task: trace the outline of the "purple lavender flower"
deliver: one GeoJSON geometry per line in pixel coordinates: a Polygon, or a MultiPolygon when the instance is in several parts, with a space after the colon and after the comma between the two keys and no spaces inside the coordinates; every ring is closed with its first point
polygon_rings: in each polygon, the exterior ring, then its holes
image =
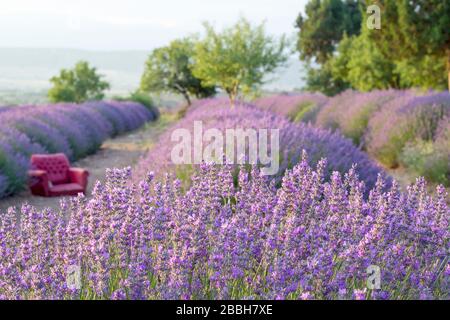
{"type": "Polygon", "coordinates": [[[328,99],[326,96],[316,93],[303,93],[301,94],[284,94],[264,97],[253,101],[253,104],[258,107],[287,117],[291,120],[295,122],[301,121],[306,122],[314,122],[317,114],[318,114],[323,106],[327,103],[328,99]]]}
{"type": "Polygon", "coordinates": [[[379,173],[384,174],[382,169],[371,160],[364,153],[354,146],[350,140],[343,138],[340,134],[321,129],[302,123],[295,124],[280,116],[245,103],[240,103],[234,108],[229,107],[226,100],[220,99],[207,99],[196,102],[184,118],[178,122],[161,137],[158,143],[138,165],[135,173],[136,177],[143,177],[148,169],[158,173],[171,172],[176,172],[179,178],[188,179],[192,170],[191,166],[177,166],[172,163],[171,152],[175,144],[171,139],[172,132],[177,129],[186,129],[192,133],[195,121],[202,121],[203,129],[215,128],[223,132],[228,128],[280,129],[280,169],[274,178],[279,182],[285,170],[291,168],[301,160],[302,150],[307,150],[311,163],[316,164],[323,158],[329,158],[325,169],[327,178],[334,171],[345,172],[351,169],[353,164],[358,164],[356,170],[360,178],[365,181],[367,188],[373,187],[379,173]]]}
{"type": "Polygon", "coordinates": [[[432,94],[424,96],[418,96],[410,92],[405,92],[382,107],[369,121],[367,134],[365,138],[367,149],[370,154],[378,159],[384,164],[391,167],[396,167],[399,163],[399,157],[403,149],[408,142],[413,142],[417,140],[434,141],[438,135],[438,131],[440,120],[450,116],[450,93],[432,94]]]}
{"type": "Polygon", "coordinates": [[[363,198],[362,184],[353,168],[344,175],[334,171],[329,180],[325,180],[325,161],[321,161],[316,170],[311,168],[304,153],[301,162],[285,173],[278,189],[254,167],[247,171],[244,167],[238,168],[238,181],[231,179],[236,168],[203,164],[192,178],[192,185],[183,192],[179,181],[168,176],[161,181],[150,174],[136,185],[130,182],[130,170],[110,169],[105,184],[97,183],[91,199],[80,197],[61,203],[61,210],[38,210],[26,205],[22,207],[20,221],[13,208],[3,215],[0,226],[0,296],[6,299],[214,299],[264,298],[275,299],[424,299],[448,297],[448,210],[446,188],[438,187],[435,198],[428,194],[425,181],[421,178],[403,194],[394,182],[387,192],[383,192],[385,183],[380,176],[368,199],[363,198]],[[360,285],[367,282],[366,268],[376,264],[381,270],[381,290],[369,292],[360,285]],[[73,265],[81,267],[81,290],[67,288],[66,269],[73,265]]]}

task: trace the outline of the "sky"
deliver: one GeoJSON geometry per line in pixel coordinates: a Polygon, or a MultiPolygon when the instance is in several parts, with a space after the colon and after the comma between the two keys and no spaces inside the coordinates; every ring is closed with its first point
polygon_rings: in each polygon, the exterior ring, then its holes
{"type": "Polygon", "coordinates": [[[242,15],[254,23],[266,22],[266,28],[269,34],[293,36],[296,32],[294,25],[298,13],[303,11],[306,0],[63,0],[0,0],[0,47],[70,48],[92,50],[148,50],[168,44],[171,40],[192,34],[202,32],[202,22],[209,21],[219,29],[232,24],[242,15]]]}

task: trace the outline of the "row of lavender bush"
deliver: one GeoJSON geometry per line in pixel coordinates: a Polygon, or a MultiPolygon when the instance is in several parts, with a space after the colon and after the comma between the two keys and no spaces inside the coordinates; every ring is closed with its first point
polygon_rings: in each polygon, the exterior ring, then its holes
{"type": "Polygon", "coordinates": [[[364,93],[353,91],[347,91],[324,102],[325,98],[319,95],[308,94],[290,95],[267,97],[255,101],[256,105],[262,108],[267,108],[291,118],[311,122],[318,126],[339,131],[384,165],[393,168],[402,165],[414,170],[417,174],[423,176],[432,181],[450,185],[450,94],[429,92],[387,90],[364,93]],[[303,118],[302,107],[308,100],[310,105],[315,105],[315,111],[312,117],[303,118]],[[299,109],[301,114],[296,115],[299,109]]]}
{"type": "Polygon", "coordinates": [[[254,100],[253,104],[259,107],[287,117],[292,121],[297,122],[301,121],[304,122],[314,122],[317,114],[328,101],[328,99],[325,95],[317,93],[289,94],[285,94],[268,96],[254,100]]]}
{"type": "Polygon", "coordinates": [[[96,151],[104,140],[115,135],[137,128],[147,121],[155,119],[158,114],[139,104],[132,102],[111,102],[90,102],[79,105],[71,104],[62,104],[39,106],[22,106],[10,108],[0,113],[0,198],[14,193],[23,188],[26,183],[30,155],[36,153],[56,153],[61,152],[65,154],[73,161],[96,151]]]}
{"type": "Polygon", "coordinates": [[[177,129],[187,129],[193,136],[194,121],[202,121],[203,129],[215,128],[224,133],[226,129],[242,128],[247,129],[280,129],[280,167],[275,179],[279,182],[285,170],[292,167],[300,161],[302,149],[307,151],[313,164],[317,164],[323,157],[329,159],[326,169],[326,176],[330,178],[332,171],[346,172],[355,164],[359,165],[356,169],[369,188],[373,187],[379,174],[384,171],[368,158],[366,154],[354,146],[350,140],[343,137],[338,133],[333,133],[328,130],[320,129],[304,123],[292,123],[284,117],[268,111],[262,110],[250,104],[240,103],[231,108],[227,99],[201,99],[192,105],[184,118],[178,122],[161,136],[158,143],[136,167],[136,177],[142,177],[149,169],[159,173],[172,172],[184,182],[189,182],[194,167],[187,165],[174,165],[171,159],[171,152],[176,142],[171,141],[172,132],[177,129]]]}
{"type": "Polygon", "coordinates": [[[428,196],[425,180],[420,179],[403,194],[394,182],[388,192],[383,192],[383,179],[378,180],[368,199],[364,198],[364,183],[359,180],[354,169],[343,175],[335,171],[326,183],[324,161],[319,162],[315,170],[310,168],[304,156],[302,161],[283,176],[281,188],[277,189],[254,167],[249,172],[243,168],[239,171],[237,185],[233,180],[234,170],[232,166],[213,166],[204,164],[193,178],[191,187],[184,194],[179,180],[154,181],[152,172],[135,184],[130,184],[131,170],[108,170],[106,184],[97,183],[89,201],[81,195],[69,203],[62,202],[60,210],[47,209],[40,211],[27,205],[21,208],[21,220],[16,219],[18,213],[12,207],[3,217],[0,229],[0,299],[448,299],[450,269],[448,259],[449,223],[445,189],[438,186],[435,197],[428,196]],[[381,289],[367,289],[367,269],[370,265],[380,267],[381,289]],[[79,270],[71,281],[66,277],[75,270],[79,270]]]}

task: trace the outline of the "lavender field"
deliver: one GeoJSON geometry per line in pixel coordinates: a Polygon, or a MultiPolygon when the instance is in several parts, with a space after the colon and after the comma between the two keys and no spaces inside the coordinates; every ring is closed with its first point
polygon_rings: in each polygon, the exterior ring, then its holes
{"type": "MultiPolygon", "coordinates": [[[[97,182],[92,195],[63,200],[60,209],[39,210],[27,205],[3,213],[0,231],[0,297],[4,299],[448,299],[449,273],[448,251],[449,229],[448,194],[443,185],[438,186],[432,194],[428,193],[426,179],[420,178],[405,191],[368,155],[340,133],[299,122],[247,103],[240,103],[232,109],[225,99],[198,100],[185,116],[163,134],[158,144],[132,169],[108,169],[106,183],[97,182]],[[191,129],[194,121],[202,120],[205,127],[277,128],[281,130],[281,162],[279,174],[273,177],[262,177],[257,166],[239,165],[174,165],[170,163],[171,132],[178,128],[191,129]],[[367,289],[366,280],[368,266],[379,266],[382,280],[380,289],[367,289]],[[67,286],[67,273],[71,266],[79,266],[81,275],[79,288],[67,286]]],[[[128,104],[127,118],[119,117],[125,104],[97,104],[90,109],[83,105],[70,110],[77,116],[96,121],[97,145],[106,136],[137,127],[142,120],[150,120],[153,116],[138,105],[128,104]],[[101,128],[99,118],[113,122],[101,128]],[[118,108],[105,115],[106,106],[118,108]],[[96,117],[86,117],[87,109],[96,117]]],[[[29,134],[25,123],[12,132],[27,142],[24,154],[53,146],[70,150],[73,158],[90,149],[75,134],[80,128],[72,125],[45,145],[36,143],[39,131],[29,134]]],[[[412,99],[414,109],[422,102],[447,111],[448,94],[412,99]]],[[[430,113],[423,114],[423,127],[435,120],[438,134],[446,113],[430,113]]],[[[404,101],[404,93],[373,94],[383,101],[404,101]]],[[[53,108],[55,124],[63,122],[67,106],[53,108]]],[[[318,119],[323,119],[331,104],[318,103],[318,119]]],[[[50,116],[48,107],[41,107],[32,121],[37,121],[40,113],[50,116]]],[[[4,119],[15,119],[15,111],[3,113],[4,119]]],[[[321,102],[322,96],[307,96],[321,102]]],[[[294,100],[282,98],[269,99],[279,101],[294,100]]]]}
{"type": "Polygon", "coordinates": [[[179,180],[166,179],[162,182],[155,180],[151,173],[137,184],[129,185],[130,170],[109,170],[107,184],[98,183],[89,202],[81,196],[61,205],[61,211],[46,210],[39,212],[27,205],[21,208],[22,219],[17,223],[15,209],[9,210],[3,221],[1,232],[2,236],[1,293],[5,299],[276,299],[448,299],[449,269],[447,260],[448,214],[444,189],[439,186],[435,199],[426,194],[425,180],[420,180],[405,193],[400,193],[395,184],[385,194],[381,177],[365,201],[363,184],[352,169],[344,175],[334,173],[329,182],[324,182],[324,162],[320,162],[315,170],[310,167],[305,159],[284,176],[281,188],[276,189],[260,177],[255,167],[249,172],[240,169],[237,188],[233,182],[233,170],[229,167],[202,166],[186,194],[181,191],[179,180]],[[382,290],[365,290],[366,267],[374,264],[381,266],[383,281],[382,290]],[[70,265],[82,265],[81,290],[66,287],[66,268],[70,265]],[[71,216],[67,222],[63,216],[71,216]]]}
{"type": "Polygon", "coordinates": [[[320,95],[304,94],[281,95],[264,97],[254,101],[255,105],[263,109],[268,109],[294,120],[313,124],[314,126],[340,132],[344,136],[352,140],[355,146],[360,148],[381,165],[387,168],[405,167],[416,177],[423,176],[432,182],[446,186],[450,186],[450,93],[423,92],[411,90],[389,90],[387,91],[374,91],[367,93],[348,91],[334,97],[328,98],[320,95]],[[311,114],[309,109],[315,109],[313,116],[311,114]]]}
{"type": "MultiPolygon", "coordinates": [[[[0,3],[0,26],[9,32],[0,34],[0,106],[0,300],[162,300],[145,309],[170,316],[259,315],[278,315],[289,306],[301,314],[311,302],[291,304],[288,300],[450,300],[450,0],[395,1],[329,0],[230,1],[133,1],[129,3],[102,0],[78,1],[69,7],[64,2],[19,0],[0,3]]],[[[364,315],[355,308],[365,304],[357,301],[349,312],[364,315]]],[[[120,303],[114,302],[107,307],[111,312],[120,303]]]]}
{"type": "Polygon", "coordinates": [[[251,104],[243,102],[231,109],[229,103],[226,99],[217,99],[199,100],[191,106],[186,116],[166,132],[160,139],[158,145],[136,166],[135,177],[142,177],[150,170],[163,177],[168,171],[184,182],[189,182],[193,171],[193,165],[174,165],[171,159],[171,151],[173,144],[171,137],[174,131],[181,128],[193,131],[193,125],[195,121],[202,121],[204,129],[213,128],[224,132],[228,128],[243,128],[247,129],[270,128],[276,128],[280,130],[280,148],[279,153],[280,163],[278,173],[271,177],[276,181],[281,181],[286,169],[291,169],[301,160],[302,150],[306,151],[312,164],[316,165],[323,157],[328,159],[325,169],[325,175],[328,179],[334,171],[345,172],[351,169],[353,165],[357,165],[355,169],[369,189],[375,186],[378,175],[390,181],[383,170],[363,152],[353,145],[350,140],[337,133],[333,133],[329,130],[318,128],[308,124],[294,123],[283,117],[270,112],[260,110],[251,104]]]}

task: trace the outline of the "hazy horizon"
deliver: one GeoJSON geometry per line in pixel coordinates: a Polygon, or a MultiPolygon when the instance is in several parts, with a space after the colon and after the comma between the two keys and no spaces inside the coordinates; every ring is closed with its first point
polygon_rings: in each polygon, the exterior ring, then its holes
{"type": "Polygon", "coordinates": [[[255,24],[265,21],[267,33],[277,36],[284,34],[291,37],[295,32],[294,22],[297,16],[304,8],[306,0],[280,0],[274,5],[274,0],[230,0],[226,2],[214,0],[192,0],[188,1],[174,0],[158,1],[128,0],[125,5],[122,1],[110,0],[84,0],[72,1],[42,0],[38,2],[31,0],[15,0],[17,1],[0,3],[0,29],[9,31],[0,33],[1,48],[26,48],[75,49],[97,51],[133,51],[148,50],[164,45],[177,38],[184,37],[194,33],[201,33],[203,29],[202,25],[203,21],[209,21],[219,28],[233,24],[242,15],[255,24]]]}
{"type": "MultiPolygon", "coordinates": [[[[107,96],[125,95],[138,88],[145,62],[150,52],[149,50],[130,50],[120,51],[114,50],[108,51],[94,50],[55,48],[0,48],[0,104],[42,103],[46,101],[46,92],[51,86],[49,80],[52,76],[57,75],[62,68],[71,68],[78,60],[86,60],[100,72],[111,85],[111,90],[107,91],[107,96]]],[[[268,79],[275,79],[263,86],[263,90],[284,91],[290,91],[303,86],[302,76],[303,72],[303,65],[297,57],[292,57],[288,62],[288,66],[278,70],[274,74],[268,75],[268,79]]]]}
{"type": "MultiPolygon", "coordinates": [[[[0,28],[8,32],[0,32],[0,104],[12,101],[27,102],[40,102],[45,91],[50,87],[49,79],[58,73],[60,69],[72,67],[78,60],[87,60],[100,71],[111,84],[110,95],[121,94],[134,90],[138,86],[147,56],[154,48],[167,45],[170,41],[203,31],[202,23],[207,20],[219,29],[234,24],[242,15],[255,25],[265,21],[267,33],[274,36],[285,35],[292,38],[296,31],[294,25],[299,12],[303,11],[306,0],[279,0],[274,5],[274,0],[230,0],[226,2],[215,0],[196,0],[184,1],[178,0],[154,1],[130,0],[126,2],[115,0],[70,0],[62,2],[55,0],[17,0],[13,2],[0,2],[0,28]]],[[[296,55],[291,58],[288,67],[266,77],[276,79],[263,88],[270,90],[290,90],[301,87],[303,66],[296,55]]]]}

